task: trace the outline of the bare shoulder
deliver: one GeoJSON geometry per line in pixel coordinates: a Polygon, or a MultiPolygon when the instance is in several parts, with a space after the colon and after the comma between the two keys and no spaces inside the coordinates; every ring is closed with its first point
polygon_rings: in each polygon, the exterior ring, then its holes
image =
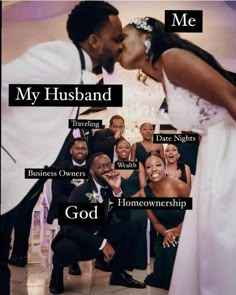
{"type": "Polygon", "coordinates": [[[163,63],[164,60],[164,62],[168,62],[168,59],[173,58],[179,57],[183,57],[184,58],[186,54],[193,55],[195,56],[196,55],[191,52],[187,50],[179,48],[172,48],[167,50],[161,55],[161,59],[163,63]]]}
{"type": "Polygon", "coordinates": [[[173,188],[176,184],[176,179],[172,178],[167,176],[168,177],[165,177],[159,182],[161,186],[162,185],[165,189],[173,188]]]}
{"type": "Polygon", "coordinates": [[[192,83],[196,83],[195,77],[199,82],[199,86],[201,86],[201,82],[204,81],[208,82],[209,80],[212,81],[212,79],[219,82],[224,83],[224,82],[229,83],[226,79],[222,77],[220,73],[219,73],[211,66],[205,61],[190,51],[184,49],[176,48],[166,51],[166,53],[161,55],[161,64],[165,71],[165,72],[170,80],[177,85],[190,84],[190,89],[192,83]]]}
{"type": "Polygon", "coordinates": [[[235,109],[235,86],[231,83],[218,72],[215,68],[199,57],[195,54],[187,50],[177,48],[173,48],[173,49],[165,52],[161,57],[160,63],[162,68],[167,76],[168,80],[175,85],[183,88],[201,97],[210,102],[226,107],[229,111],[233,113],[235,109]]]}
{"type": "Polygon", "coordinates": [[[179,179],[172,179],[175,181],[174,185],[175,189],[179,196],[184,197],[189,197],[190,190],[190,186],[186,183],[183,181],[179,179]]]}
{"type": "Polygon", "coordinates": [[[182,61],[186,61],[189,59],[195,58],[199,60],[201,60],[199,57],[190,51],[184,49],[178,48],[171,48],[173,49],[168,50],[162,54],[161,59],[162,65],[166,66],[170,66],[173,65],[173,61],[175,64],[175,62],[177,63],[182,60],[182,61]]]}
{"type": "Polygon", "coordinates": [[[186,186],[186,184],[181,180],[169,177],[167,177],[163,180],[165,181],[166,188],[167,186],[175,190],[181,189],[181,188],[186,186]]]}
{"type": "Polygon", "coordinates": [[[162,183],[166,185],[167,186],[175,186],[177,184],[176,181],[178,179],[176,179],[169,177],[165,177],[162,181],[162,183]]]}
{"type": "Polygon", "coordinates": [[[208,64],[196,55],[193,53],[187,50],[178,48],[174,48],[170,50],[169,50],[161,56],[161,63],[163,67],[168,74],[169,78],[173,77],[172,76],[172,72],[183,70],[186,70],[186,67],[191,66],[192,66],[193,62],[194,64],[199,63],[202,65],[204,65],[208,66],[208,64]]]}
{"type": "Polygon", "coordinates": [[[170,197],[177,196],[181,195],[179,193],[178,181],[179,180],[168,177],[164,177],[159,183],[159,190],[160,190],[163,197],[170,197]]]}

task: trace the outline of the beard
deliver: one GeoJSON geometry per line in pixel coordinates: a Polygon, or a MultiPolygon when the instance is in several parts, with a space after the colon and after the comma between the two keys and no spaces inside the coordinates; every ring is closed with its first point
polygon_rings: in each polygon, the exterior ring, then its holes
{"type": "Polygon", "coordinates": [[[114,71],[115,60],[113,58],[109,58],[111,59],[107,60],[106,64],[103,65],[105,66],[103,66],[106,71],[110,74],[112,74],[114,71]]]}
{"type": "Polygon", "coordinates": [[[114,71],[114,66],[116,61],[115,60],[109,53],[104,53],[100,58],[98,61],[100,66],[104,68],[109,74],[112,74],[114,71]]]}
{"type": "Polygon", "coordinates": [[[100,175],[95,172],[94,175],[96,178],[96,179],[100,185],[105,186],[107,185],[107,183],[105,179],[100,175]]]}

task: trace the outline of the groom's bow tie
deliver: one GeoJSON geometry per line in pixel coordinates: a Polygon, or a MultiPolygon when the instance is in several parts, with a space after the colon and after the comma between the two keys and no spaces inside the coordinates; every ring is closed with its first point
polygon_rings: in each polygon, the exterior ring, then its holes
{"type": "Polygon", "coordinates": [[[92,72],[96,75],[98,75],[103,74],[102,67],[100,66],[96,66],[95,69],[94,67],[92,72]]]}
{"type": "Polygon", "coordinates": [[[96,84],[104,84],[103,75],[102,67],[100,66],[98,66],[93,69],[93,73],[96,74],[99,79],[98,83],[96,84]]]}

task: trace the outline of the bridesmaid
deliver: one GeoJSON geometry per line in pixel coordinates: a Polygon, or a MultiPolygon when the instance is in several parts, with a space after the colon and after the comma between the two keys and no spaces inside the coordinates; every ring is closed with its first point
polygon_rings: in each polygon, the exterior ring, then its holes
{"type": "MultiPolygon", "coordinates": [[[[147,218],[144,210],[139,210],[131,209],[131,218],[134,222],[139,224],[140,229],[140,233],[137,239],[136,244],[136,248],[131,250],[135,252],[135,269],[146,269],[147,263],[147,248],[146,236],[147,218]]],[[[128,197],[133,195],[146,185],[146,180],[145,171],[143,165],[139,161],[139,169],[133,170],[135,169],[116,169],[121,176],[121,187],[124,194],[128,197]]],[[[130,160],[131,151],[131,147],[130,143],[123,139],[118,142],[116,148],[117,156],[119,161],[125,162],[130,160]]]]}
{"type": "Polygon", "coordinates": [[[162,144],[157,144],[153,143],[154,126],[150,123],[146,122],[140,126],[140,132],[143,138],[142,142],[137,142],[132,145],[131,157],[131,161],[136,159],[142,163],[144,165],[146,159],[152,151],[158,151],[162,158],[164,158],[164,148],[162,144]]]}
{"type": "MultiPolygon", "coordinates": [[[[132,145],[131,157],[131,161],[136,159],[142,163],[144,165],[145,165],[145,161],[150,154],[154,153],[154,154],[158,153],[163,159],[164,157],[164,149],[163,144],[154,144],[153,141],[154,127],[155,126],[150,123],[146,122],[140,126],[140,132],[143,138],[142,142],[137,142],[132,145]]],[[[151,223],[150,238],[150,254],[152,258],[155,254],[154,253],[154,246],[156,233],[151,223]]]]}
{"type": "Polygon", "coordinates": [[[180,154],[176,145],[172,144],[168,144],[165,150],[166,168],[166,175],[172,178],[180,179],[188,184],[191,189],[191,172],[189,166],[177,160],[180,158],[180,154]]]}
{"type": "MultiPolygon", "coordinates": [[[[146,180],[145,171],[143,165],[139,161],[139,169],[136,170],[132,169],[126,170],[128,169],[115,169],[120,172],[119,173],[121,176],[121,187],[123,191],[127,196],[131,196],[134,194],[146,185],[146,180]]],[[[118,161],[130,161],[131,150],[131,146],[129,142],[128,143],[125,139],[121,139],[116,146],[116,152],[118,157],[118,161]]]]}
{"type": "MultiPolygon", "coordinates": [[[[150,286],[169,290],[174,263],[183,222],[185,211],[178,209],[157,209],[146,210],[148,217],[153,225],[157,234],[155,244],[155,259],[153,272],[145,278],[145,283],[150,286]]],[[[156,155],[150,155],[145,162],[145,168],[146,174],[150,182],[134,196],[137,197],[151,197],[156,198],[163,197],[161,198],[176,197],[188,197],[190,190],[188,185],[182,181],[165,176],[165,163],[163,159],[156,155]]]]}

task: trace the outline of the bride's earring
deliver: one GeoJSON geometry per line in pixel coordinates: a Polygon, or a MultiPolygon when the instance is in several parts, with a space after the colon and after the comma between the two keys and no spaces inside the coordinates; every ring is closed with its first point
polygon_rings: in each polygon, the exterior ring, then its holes
{"type": "Polygon", "coordinates": [[[144,44],[146,48],[145,52],[146,60],[149,60],[151,47],[151,41],[148,39],[147,38],[144,42],[144,44]]]}

